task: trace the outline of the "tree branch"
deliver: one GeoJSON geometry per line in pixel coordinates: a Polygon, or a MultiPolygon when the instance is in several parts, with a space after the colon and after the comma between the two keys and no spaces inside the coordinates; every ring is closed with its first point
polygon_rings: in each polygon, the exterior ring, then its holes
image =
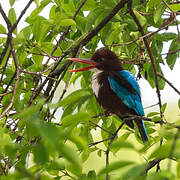
{"type": "Polygon", "coordinates": [[[15,98],[17,88],[19,80],[20,70],[19,71],[18,61],[16,55],[16,53],[14,47],[13,39],[11,36],[10,41],[11,50],[14,62],[16,70],[15,82],[13,91],[12,93],[12,97],[10,103],[0,116],[0,119],[7,115],[13,106],[15,98]]]}

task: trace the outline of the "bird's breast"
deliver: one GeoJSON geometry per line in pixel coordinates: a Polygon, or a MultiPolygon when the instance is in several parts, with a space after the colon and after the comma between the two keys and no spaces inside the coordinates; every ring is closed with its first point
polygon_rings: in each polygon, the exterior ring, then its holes
{"type": "Polygon", "coordinates": [[[95,71],[93,75],[91,80],[92,84],[92,88],[96,98],[101,107],[107,111],[116,113],[117,115],[118,113],[123,114],[129,112],[129,110],[124,104],[118,96],[113,91],[110,85],[108,78],[110,74],[106,72],[102,71],[95,71]]]}

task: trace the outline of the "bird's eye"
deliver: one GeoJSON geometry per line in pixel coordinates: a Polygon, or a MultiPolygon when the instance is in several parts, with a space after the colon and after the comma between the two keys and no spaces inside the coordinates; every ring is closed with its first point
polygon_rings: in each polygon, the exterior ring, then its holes
{"type": "Polygon", "coordinates": [[[103,60],[103,58],[99,57],[94,60],[97,62],[102,62],[103,60]]]}

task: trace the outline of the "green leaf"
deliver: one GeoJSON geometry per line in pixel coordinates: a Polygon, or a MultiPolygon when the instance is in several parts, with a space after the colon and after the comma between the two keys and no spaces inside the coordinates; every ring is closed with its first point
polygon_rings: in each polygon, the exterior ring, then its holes
{"type": "Polygon", "coordinates": [[[73,92],[65,98],[59,103],[59,106],[66,107],[66,106],[74,104],[74,103],[79,101],[81,97],[88,95],[90,95],[90,91],[87,89],[80,89],[78,90],[73,92]]]}
{"type": "Polygon", "coordinates": [[[177,34],[172,32],[163,32],[165,33],[157,34],[156,34],[155,38],[160,41],[166,41],[166,42],[170,40],[176,39],[177,38],[177,34]]]}
{"type": "Polygon", "coordinates": [[[122,179],[134,179],[142,177],[144,173],[147,166],[147,163],[142,164],[138,165],[137,165],[129,169],[128,170],[124,175],[123,173],[122,179]]]}
{"type": "Polygon", "coordinates": [[[154,7],[160,3],[162,1],[160,0],[149,0],[147,4],[147,9],[154,7]]]}
{"type": "Polygon", "coordinates": [[[162,2],[160,2],[160,5],[159,3],[154,13],[154,20],[155,24],[159,22],[161,19],[161,17],[164,12],[166,8],[165,4],[162,2]]]}
{"type": "Polygon", "coordinates": [[[117,139],[111,144],[110,149],[111,150],[114,152],[118,152],[119,149],[126,148],[131,149],[135,149],[135,147],[130,143],[126,141],[124,141],[124,139],[120,137],[120,138],[117,139]]]}
{"type": "Polygon", "coordinates": [[[78,150],[83,150],[87,147],[87,143],[84,138],[80,137],[80,136],[73,133],[68,137],[71,142],[72,142],[77,146],[78,150]]]}
{"type": "Polygon", "coordinates": [[[60,23],[61,26],[75,26],[76,24],[74,20],[72,19],[63,19],[65,20],[61,20],[60,23]]]}
{"type": "Polygon", "coordinates": [[[106,167],[100,170],[99,174],[101,175],[104,174],[108,173],[121,168],[134,164],[134,162],[130,161],[116,161],[118,162],[114,162],[109,165],[106,167]]]}
{"type": "Polygon", "coordinates": [[[160,121],[162,120],[160,116],[154,116],[152,119],[153,122],[160,121]]]}
{"type": "Polygon", "coordinates": [[[163,169],[160,171],[151,173],[150,175],[149,173],[147,180],[166,180],[164,179],[171,180],[175,180],[176,179],[174,174],[172,174],[174,173],[168,170],[163,170],[163,169]]]}
{"type": "Polygon", "coordinates": [[[39,5],[34,11],[33,10],[31,14],[27,19],[28,22],[34,21],[32,20],[45,8],[48,4],[52,2],[51,0],[45,0],[41,1],[40,7],[39,5]]]}
{"type": "Polygon", "coordinates": [[[143,27],[147,22],[146,18],[139,13],[135,10],[134,9],[134,13],[141,24],[143,27]]]}
{"type": "MultiPolygon", "coordinates": [[[[16,22],[16,14],[14,8],[10,8],[9,12],[8,13],[8,17],[12,25],[13,24],[16,22]]],[[[17,27],[14,31],[15,34],[17,34],[17,27]]]]}
{"type": "Polygon", "coordinates": [[[164,113],[166,109],[167,105],[167,103],[164,103],[161,108],[162,113],[164,113]]]}
{"type": "Polygon", "coordinates": [[[108,22],[110,23],[106,24],[106,25],[100,32],[101,37],[103,45],[104,44],[106,43],[106,39],[107,41],[110,33],[111,33],[112,29],[112,23],[108,22]]]}
{"type": "Polygon", "coordinates": [[[178,106],[180,110],[180,98],[178,101],[178,106]]]}
{"type": "Polygon", "coordinates": [[[98,7],[98,8],[95,9],[89,13],[87,17],[87,21],[85,29],[85,31],[89,32],[92,28],[93,23],[94,24],[98,17],[103,11],[103,9],[102,9],[98,7]]]}
{"type": "Polygon", "coordinates": [[[80,174],[82,170],[82,166],[81,161],[78,155],[74,149],[71,149],[73,148],[67,145],[62,144],[59,148],[60,155],[62,156],[70,162],[72,163],[71,169],[72,168],[74,168],[70,170],[74,170],[77,171],[72,173],[79,174],[80,174]]]}
{"type": "Polygon", "coordinates": [[[48,31],[48,29],[50,26],[45,18],[40,16],[37,16],[34,20],[33,24],[32,31],[35,37],[36,41],[38,41],[42,39],[42,37],[44,37],[48,31]]]}
{"type": "Polygon", "coordinates": [[[158,112],[151,112],[147,114],[147,117],[150,117],[161,114],[158,112]]]}
{"type": "Polygon", "coordinates": [[[9,1],[11,8],[16,0],[9,0],[9,1]]]}
{"type": "Polygon", "coordinates": [[[68,2],[65,2],[66,0],[63,2],[65,3],[61,3],[61,6],[67,16],[68,15],[70,17],[72,17],[75,11],[75,9],[74,4],[72,0],[68,0],[68,2]]]}
{"type": "Polygon", "coordinates": [[[174,12],[176,12],[180,10],[180,4],[171,4],[170,6],[174,12]]]}
{"type": "Polygon", "coordinates": [[[158,158],[165,158],[169,157],[169,156],[171,149],[171,145],[169,144],[164,144],[154,150],[149,157],[149,159],[158,158]]]}
{"type": "MultiPolygon", "coordinates": [[[[43,59],[43,56],[33,54],[32,56],[33,60],[35,63],[36,64],[40,67],[41,67],[43,59]]],[[[33,47],[32,52],[39,54],[41,54],[41,51],[36,48],[34,48],[33,47]]]]}
{"type": "MultiPolygon", "coordinates": [[[[109,124],[105,121],[108,121],[110,119],[106,118],[105,119],[103,122],[102,127],[107,130],[107,131],[112,133],[116,131],[116,127],[114,121],[112,121],[110,126],[107,125],[109,124]]],[[[106,139],[112,137],[112,135],[102,130],[101,131],[101,135],[103,139],[106,139]]],[[[104,141],[104,144],[107,148],[108,144],[108,141],[104,141]]]]}
{"type": "Polygon", "coordinates": [[[86,180],[96,180],[96,172],[93,170],[92,170],[88,172],[88,179],[86,180]]]}
{"type": "Polygon", "coordinates": [[[101,157],[102,151],[103,150],[98,150],[97,154],[100,158],[101,157]]]}
{"type": "Polygon", "coordinates": [[[4,26],[0,24],[0,34],[5,34],[6,32],[6,30],[4,26]]]}
{"type": "Polygon", "coordinates": [[[83,152],[81,156],[81,158],[83,162],[83,163],[89,158],[90,154],[90,150],[86,148],[83,152]]]}
{"type": "Polygon", "coordinates": [[[8,15],[9,21],[10,19],[11,24],[14,24],[16,20],[16,14],[14,8],[10,8],[8,15]]]}
{"type": "Polygon", "coordinates": [[[169,49],[167,57],[166,56],[167,60],[166,61],[171,70],[172,70],[178,57],[179,57],[180,53],[178,50],[180,45],[180,42],[177,38],[172,41],[170,46],[169,49]],[[176,51],[177,49],[177,53],[176,51]]]}
{"type": "Polygon", "coordinates": [[[57,158],[59,159],[52,160],[48,163],[47,167],[46,167],[48,171],[53,170],[58,170],[58,171],[66,169],[65,168],[65,161],[63,159],[57,158]]]}
{"type": "Polygon", "coordinates": [[[129,30],[133,32],[135,32],[139,29],[138,28],[135,22],[133,22],[135,21],[129,18],[128,18],[124,20],[124,23],[126,23],[129,30]]]}
{"type": "Polygon", "coordinates": [[[82,8],[82,10],[87,11],[91,10],[92,12],[92,9],[95,9],[93,8],[97,6],[97,2],[93,0],[89,0],[87,1],[86,2],[82,8]]]}
{"type": "Polygon", "coordinates": [[[101,2],[103,6],[103,7],[107,7],[109,9],[110,8],[111,9],[115,7],[116,5],[116,1],[114,0],[109,0],[111,1],[107,0],[101,0],[101,2]]]}
{"type": "Polygon", "coordinates": [[[43,164],[48,162],[49,158],[47,149],[41,142],[37,144],[38,145],[34,147],[33,150],[34,157],[34,161],[37,163],[43,164]]]}
{"type": "Polygon", "coordinates": [[[79,112],[73,115],[69,115],[62,119],[61,122],[63,126],[63,127],[67,127],[69,126],[73,128],[74,127],[80,122],[84,122],[90,120],[91,118],[89,115],[89,113],[83,112],[79,112]]]}
{"type": "Polygon", "coordinates": [[[180,162],[178,162],[177,165],[176,170],[177,174],[177,178],[180,178],[180,162]]]}

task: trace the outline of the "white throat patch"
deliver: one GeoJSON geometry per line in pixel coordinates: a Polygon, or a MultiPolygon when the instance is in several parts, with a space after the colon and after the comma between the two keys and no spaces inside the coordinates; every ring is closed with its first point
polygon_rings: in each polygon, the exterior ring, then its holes
{"type": "Polygon", "coordinates": [[[97,98],[98,96],[99,90],[102,85],[100,83],[99,85],[98,78],[99,74],[103,72],[101,71],[96,68],[94,69],[93,70],[94,74],[93,74],[91,82],[92,82],[92,88],[94,93],[97,98]]]}

